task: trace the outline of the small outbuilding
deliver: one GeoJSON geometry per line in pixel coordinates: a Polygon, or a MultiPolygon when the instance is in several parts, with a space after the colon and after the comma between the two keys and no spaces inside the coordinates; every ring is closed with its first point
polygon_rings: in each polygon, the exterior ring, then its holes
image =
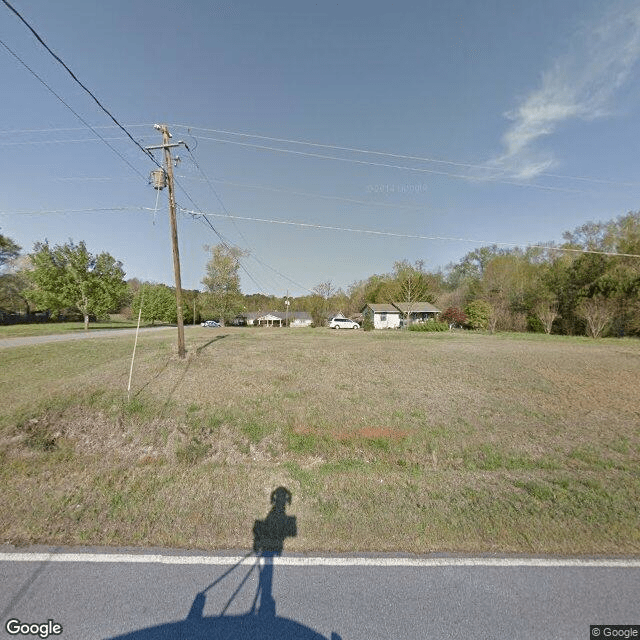
{"type": "Polygon", "coordinates": [[[401,312],[392,304],[369,303],[362,309],[362,314],[364,318],[372,320],[374,329],[400,328],[401,324],[401,312]]]}

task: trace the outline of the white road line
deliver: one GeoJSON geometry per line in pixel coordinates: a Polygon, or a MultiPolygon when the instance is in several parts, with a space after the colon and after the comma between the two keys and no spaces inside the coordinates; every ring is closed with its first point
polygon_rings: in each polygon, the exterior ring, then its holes
{"type": "MultiPolygon", "coordinates": [[[[273,564],[277,566],[324,566],[347,567],[495,567],[504,568],[527,567],[622,568],[640,568],[640,559],[623,559],[533,558],[453,558],[355,557],[286,557],[273,557],[273,564]]],[[[143,563],[181,565],[232,565],[238,563],[249,565],[256,561],[254,557],[228,556],[182,556],[151,554],[131,554],[53,553],[0,553],[0,562],[74,562],[97,563],[143,563]]]]}

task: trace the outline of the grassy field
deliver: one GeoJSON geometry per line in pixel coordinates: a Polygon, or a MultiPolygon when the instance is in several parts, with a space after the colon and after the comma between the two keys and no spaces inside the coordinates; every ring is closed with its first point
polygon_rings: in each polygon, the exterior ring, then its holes
{"type": "Polygon", "coordinates": [[[187,328],[188,358],[177,359],[173,331],[141,335],[129,399],[127,389],[133,337],[95,339],[0,350],[0,483],[0,543],[147,545],[206,549],[251,547],[253,521],[267,515],[271,490],[284,484],[294,496],[288,511],[298,519],[298,536],[285,543],[290,551],[400,551],[423,553],[438,551],[579,554],[640,554],[640,341],[509,334],[379,332],[221,328],[209,329],[187,328]]]}
{"type": "MultiPolygon", "coordinates": [[[[0,325],[0,338],[22,337],[71,333],[84,332],[84,322],[46,322],[48,323],[0,325]]],[[[127,320],[118,316],[114,316],[111,320],[98,322],[91,322],[89,325],[89,331],[109,329],[134,328],[137,326],[137,321],[127,320]]]]}

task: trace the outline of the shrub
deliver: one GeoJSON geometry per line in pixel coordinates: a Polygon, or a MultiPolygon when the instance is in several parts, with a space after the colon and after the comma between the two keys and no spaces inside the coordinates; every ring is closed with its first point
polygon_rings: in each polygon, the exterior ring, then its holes
{"type": "Polygon", "coordinates": [[[449,330],[449,326],[446,322],[429,321],[421,324],[413,324],[408,327],[410,331],[431,332],[441,332],[449,330]]]}
{"type": "Polygon", "coordinates": [[[489,321],[492,314],[493,310],[490,304],[483,300],[476,300],[467,305],[465,309],[465,312],[467,316],[467,325],[472,329],[487,329],[489,325],[489,321]]]}
{"type": "Polygon", "coordinates": [[[467,317],[465,313],[460,309],[456,307],[448,307],[445,311],[440,314],[440,319],[445,322],[446,322],[451,326],[459,325],[457,326],[464,326],[467,322],[467,317]]]}
{"type": "Polygon", "coordinates": [[[374,323],[371,317],[370,316],[366,316],[362,322],[361,325],[363,330],[366,331],[370,331],[374,329],[374,323]]]}

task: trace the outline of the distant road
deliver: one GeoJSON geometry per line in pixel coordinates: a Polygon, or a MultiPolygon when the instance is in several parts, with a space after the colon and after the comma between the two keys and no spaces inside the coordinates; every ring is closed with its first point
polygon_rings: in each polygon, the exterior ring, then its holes
{"type": "MultiPolygon", "coordinates": [[[[35,345],[45,343],[95,338],[116,337],[135,334],[136,328],[130,329],[113,329],[84,331],[75,333],[56,334],[35,336],[29,336],[10,338],[4,338],[0,339],[0,348],[35,345]]],[[[156,331],[170,329],[175,329],[175,327],[160,326],[162,327],[149,327],[141,328],[140,332],[156,331]]]]}
{"type": "Polygon", "coordinates": [[[184,551],[158,550],[123,552],[94,549],[18,549],[0,546],[0,626],[0,637],[10,637],[5,630],[8,620],[62,625],[61,640],[249,640],[440,640],[446,638],[500,640],[589,640],[591,624],[640,625],[640,559],[621,559],[429,556],[423,557],[286,555],[279,557],[244,557],[237,552],[198,555],[184,551]]]}

